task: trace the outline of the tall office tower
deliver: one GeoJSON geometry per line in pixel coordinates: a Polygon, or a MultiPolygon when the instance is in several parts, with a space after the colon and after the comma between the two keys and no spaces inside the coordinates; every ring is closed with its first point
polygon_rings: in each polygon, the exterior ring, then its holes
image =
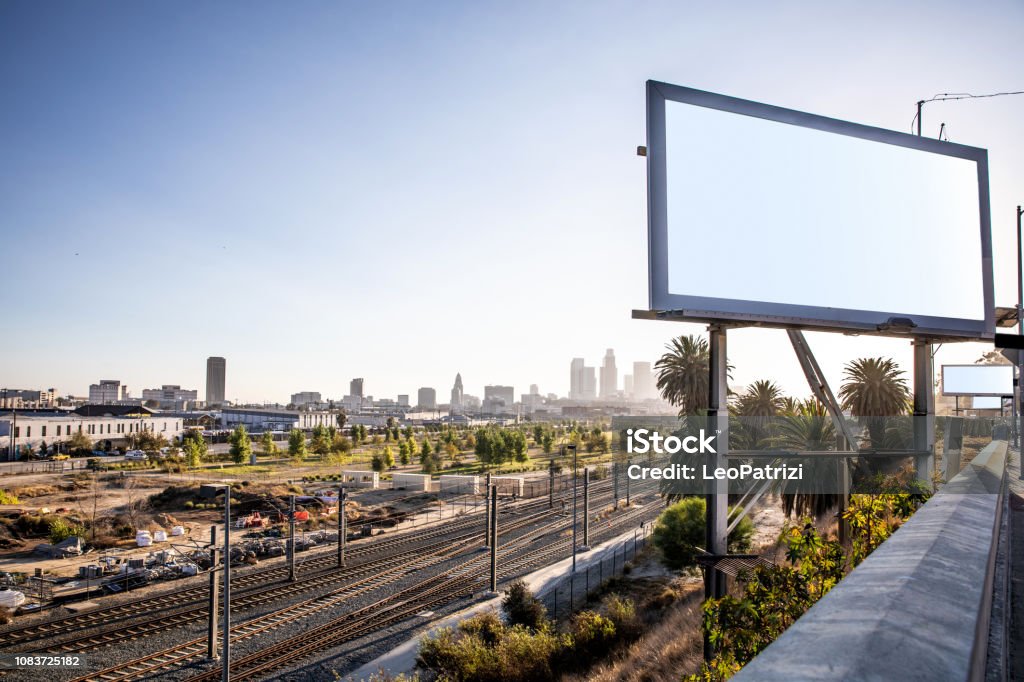
{"type": "Polygon", "coordinates": [[[570,376],[570,388],[568,396],[570,400],[577,400],[582,398],[583,384],[583,380],[584,358],[574,358],[571,363],[570,376]]]}
{"type": "Polygon", "coordinates": [[[607,349],[601,369],[600,374],[600,397],[605,399],[614,397],[617,391],[617,371],[613,349],[607,349]]]}
{"type": "Polygon", "coordinates": [[[594,400],[597,396],[596,369],[593,367],[582,367],[581,394],[579,399],[586,400],[594,400]]]}
{"type": "Polygon", "coordinates": [[[539,395],[539,388],[537,384],[531,384],[530,387],[530,391],[529,395],[539,395]]]}
{"type": "Polygon", "coordinates": [[[207,362],[206,387],[206,402],[208,407],[214,405],[219,405],[225,403],[226,377],[226,360],[222,357],[208,357],[207,362]]]}
{"type": "Polygon", "coordinates": [[[457,373],[453,387],[451,391],[450,404],[449,410],[450,414],[461,414],[463,410],[463,397],[464,391],[462,379],[460,373],[457,373]]]}
{"type": "Polygon", "coordinates": [[[431,410],[436,409],[437,405],[436,396],[436,391],[434,388],[426,387],[418,388],[418,405],[420,409],[427,409],[431,410]]]}
{"type": "Polygon", "coordinates": [[[633,362],[633,391],[635,399],[640,400],[646,400],[658,397],[650,362],[633,362]]]}
{"type": "Polygon", "coordinates": [[[349,395],[354,396],[361,398],[364,397],[363,387],[364,379],[362,378],[355,378],[350,381],[350,390],[349,395]]]}
{"type": "Polygon", "coordinates": [[[629,374],[625,374],[623,377],[623,392],[627,398],[633,397],[634,391],[634,386],[633,375],[629,374]]]}

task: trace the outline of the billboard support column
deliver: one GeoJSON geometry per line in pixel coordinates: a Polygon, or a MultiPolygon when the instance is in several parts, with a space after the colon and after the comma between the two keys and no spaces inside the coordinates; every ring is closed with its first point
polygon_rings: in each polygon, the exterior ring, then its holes
{"type": "MultiPolygon", "coordinates": [[[[1019,204],[1016,208],[1018,281],[1018,303],[1017,307],[1018,335],[1024,335],[1024,255],[1022,255],[1022,240],[1024,236],[1022,232],[1022,216],[1024,216],[1024,210],[1019,204]]],[[[1021,380],[1024,380],[1024,351],[1017,350],[1017,381],[1013,387],[1013,403],[1015,407],[1013,418],[1016,446],[1019,450],[1022,442],[1021,435],[1021,414],[1024,410],[1020,385],[1021,380]]],[[[1021,474],[1024,476],[1024,469],[1021,474]]]]}
{"type": "MultiPolygon", "coordinates": [[[[725,327],[714,325],[710,328],[709,428],[715,432],[715,452],[706,454],[705,464],[712,470],[727,467],[728,440],[727,373],[727,339],[725,327]]],[[[718,556],[727,554],[727,481],[717,479],[709,485],[706,498],[706,551],[718,556]]],[[[706,581],[706,596],[716,598],[725,597],[725,576],[720,571],[710,570],[710,582],[706,581]]]]}
{"type": "Polygon", "coordinates": [[[932,346],[923,340],[917,339],[912,342],[914,357],[914,401],[913,406],[914,450],[927,452],[915,456],[915,467],[917,474],[917,480],[931,487],[934,467],[934,443],[935,405],[933,379],[933,369],[932,346]]]}
{"type": "MultiPolygon", "coordinates": [[[[707,428],[715,433],[715,452],[706,452],[703,463],[711,470],[727,466],[728,441],[727,372],[727,339],[725,327],[717,325],[710,326],[709,393],[707,428]]],[[[717,557],[727,554],[727,481],[716,479],[706,483],[705,494],[706,509],[705,538],[706,551],[717,557]]],[[[705,599],[718,599],[726,595],[725,575],[712,562],[704,569],[705,599]]],[[[714,647],[705,633],[703,645],[704,660],[709,661],[714,657],[714,647]]]]}

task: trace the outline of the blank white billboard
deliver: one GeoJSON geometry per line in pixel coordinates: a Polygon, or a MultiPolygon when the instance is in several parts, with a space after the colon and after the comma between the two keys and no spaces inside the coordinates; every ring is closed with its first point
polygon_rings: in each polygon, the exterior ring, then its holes
{"type": "Polygon", "coordinates": [[[1012,365],[942,365],[942,395],[965,396],[1011,396],[1013,392],[1013,383],[1014,369],[1012,365]]]}
{"type": "Polygon", "coordinates": [[[910,318],[915,334],[990,337],[994,331],[991,291],[991,253],[988,219],[987,156],[985,151],[660,83],[649,83],[648,104],[652,309],[692,311],[694,317],[759,320],[843,329],[884,331],[891,318],[910,318]]]}

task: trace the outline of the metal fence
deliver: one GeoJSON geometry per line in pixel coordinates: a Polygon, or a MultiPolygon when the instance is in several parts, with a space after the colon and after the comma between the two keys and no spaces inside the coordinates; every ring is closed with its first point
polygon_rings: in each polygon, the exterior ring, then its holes
{"type": "Polygon", "coordinates": [[[653,527],[653,522],[647,522],[634,531],[633,539],[627,539],[620,544],[600,551],[600,557],[592,559],[586,554],[577,554],[577,562],[586,561],[585,567],[578,564],[576,572],[567,574],[559,582],[540,593],[539,598],[545,606],[550,617],[557,619],[566,618],[585,606],[592,595],[601,590],[610,579],[624,575],[636,557],[647,546],[653,527]]]}

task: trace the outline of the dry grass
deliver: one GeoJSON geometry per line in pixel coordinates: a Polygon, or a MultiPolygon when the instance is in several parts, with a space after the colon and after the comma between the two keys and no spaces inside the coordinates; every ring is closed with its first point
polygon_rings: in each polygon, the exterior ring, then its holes
{"type": "Polygon", "coordinates": [[[663,612],[656,626],[648,628],[644,635],[617,655],[614,660],[597,665],[584,676],[569,676],[562,678],[567,682],[658,682],[678,681],[683,674],[698,672],[702,659],[702,645],[700,605],[703,597],[702,588],[696,584],[682,589],[672,586],[666,586],[663,593],[651,597],[662,602],[678,599],[676,603],[663,612]]]}
{"type": "Polygon", "coordinates": [[[49,485],[31,485],[13,488],[11,491],[17,497],[24,499],[53,495],[61,491],[55,486],[49,485]]]}

